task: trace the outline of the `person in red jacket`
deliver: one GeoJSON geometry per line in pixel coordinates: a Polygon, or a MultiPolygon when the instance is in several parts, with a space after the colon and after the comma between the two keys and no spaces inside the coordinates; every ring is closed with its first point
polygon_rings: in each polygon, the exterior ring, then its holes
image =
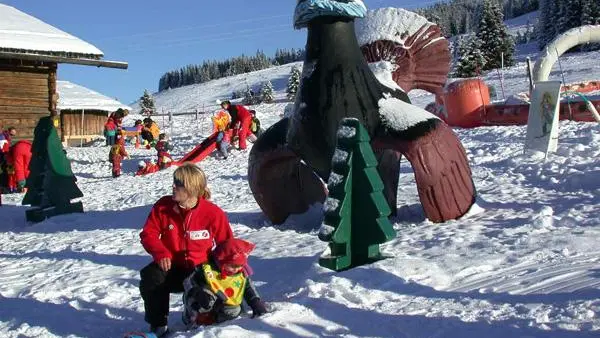
{"type": "Polygon", "coordinates": [[[128,158],[129,156],[125,148],[125,139],[123,135],[118,135],[117,139],[116,144],[111,147],[109,154],[109,161],[112,165],[112,177],[115,178],[119,177],[121,174],[121,162],[124,158],[128,158]]]}
{"type": "Polygon", "coordinates": [[[8,157],[11,145],[12,139],[17,134],[16,128],[12,127],[8,127],[5,131],[0,132],[0,191],[4,188],[8,188],[8,173],[9,169],[6,157],[8,157]]]}
{"type": "Polygon", "coordinates": [[[14,181],[16,184],[16,188],[18,192],[23,192],[25,188],[26,182],[30,172],[29,169],[29,164],[31,160],[32,154],[31,149],[32,145],[31,141],[26,140],[22,140],[15,143],[11,148],[10,153],[12,160],[14,171],[14,181]]]}
{"type": "Polygon", "coordinates": [[[160,171],[160,167],[156,164],[149,161],[141,161],[139,162],[138,163],[138,170],[135,174],[135,176],[141,176],[160,171]]]}
{"type": "Polygon", "coordinates": [[[163,197],[154,204],[147,219],[140,236],[143,247],[153,257],[153,262],[142,269],[140,273],[141,279],[139,287],[141,295],[144,301],[145,319],[150,325],[150,330],[160,337],[166,333],[170,293],[184,291],[183,282],[194,270],[196,266],[206,263],[213,246],[234,237],[226,213],[216,205],[209,201],[211,195],[207,185],[206,174],[193,163],[187,162],[175,170],[173,177],[173,195],[163,197]]]}
{"type": "Polygon", "coordinates": [[[113,118],[111,117],[110,116],[104,126],[104,133],[106,140],[106,144],[107,146],[111,146],[115,144],[116,140],[117,126],[113,118]]]}
{"type": "Polygon", "coordinates": [[[243,150],[247,148],[246,138],[251,134],[250,127],[252,120],[252,116],[249,110],[242,105],[232,105],[230,101],[226,100],[220,103],[222,108],[228,111],[231,117],[231,122],[230,124],[233,129],[233,136],[237,135],[239,139],[239,149],[243,150]]]}
{"type": "Polygon", "coordinates": [[[155,148],[157,151],[157,159],[158,159],[157,163],[161,170],[166,168],[170,166],[173,161],[173,159],[169,152],[169,151],[173,150],[173,146],[167,141],[167,136],[164,132],[159,135],[159,141],[156,143],[155,148]]]}

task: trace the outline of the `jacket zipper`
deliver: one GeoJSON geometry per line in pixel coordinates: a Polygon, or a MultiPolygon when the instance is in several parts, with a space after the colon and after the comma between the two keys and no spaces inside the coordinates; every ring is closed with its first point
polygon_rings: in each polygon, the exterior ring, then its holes
{"type": "Polygon", "coordinates": [[[188,242],[190,234],[189,231],[189,220],[194,209],[190,209],[190,210],[184,218],[183,231],[184,229],[184,264],[187,265],[188,263],[188,252],[189,254],[188,246],[188,242]]]}

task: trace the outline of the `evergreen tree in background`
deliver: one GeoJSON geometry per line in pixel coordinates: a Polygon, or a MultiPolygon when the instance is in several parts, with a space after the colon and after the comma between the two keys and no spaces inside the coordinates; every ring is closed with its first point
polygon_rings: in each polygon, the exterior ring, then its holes
{"type": "Polygon", "coordinates": [[[499,5],[495,0],[484,0],[481,12],[477,36],[482,43],[481,48],[485,61],[484,70],[488,70],[502,67],[502,60],[505,67],[514,65],[514,60],[513,56],[515,50],[513,38],[509,34],[506,26],[503,21],[503,15],[499,5]]]}
{"type": "Polygon", "coordinates": [[[278,49],[275,54],[275,58],[269,58],[263,51],[258,50],[254,56],[249,56],[243,55],[222,61],[214,61],[216,60],[204,61],[202,64],[190,65],[166,73],[159,79],[159,91],[170,89],[193,84],[202,83],[215,79],[246,73],[268,68],[274,65],[281,65],[302,60],[304,57],[304,49],[290,49],[292,50],[278,49]]]}
{"type": "Polygon", "coordinates": [[[297,67],[293,67],[291,71],[290,76],[288,81],[288,85],[286,90],[287,94],[287,98],[292,101],[294,101],[300,84],[300,80],[301,74],[300,69],[297,67]]]}
{"type": "Polygon", "coordinates": [[[455,77],[465,78],[479,76],[485,65],[485,58],[480,48],[482,43],[475,35],[471,34],[471,35],[461,38],[458,43],[458,52],[459,54],[455,72],[455,77]]]}
{"type": "MultiPolygon", "coordinates": [[[[540,11],[538,27],[538,38],[539,48],[542,49],[555,38],[559,35],[570,29],[585,25],[594,24],[600,24],[600,2],[597,0],[541,0],[540,5],[540,11]]],[[[586,50],[598,49],[599,44],[592,44],[581,47],[586,50]]],[[[581,49],[578,47],[573,50],[581,49]]]]}
{"type": "Polygon", "coordinates": [[[596,0],[581,0],[581,24],[584,25],[592,25],[595,23],[594,12],[593,14],[594,6],[594,1],[596,0]]]}
{"type": "MultiPolygon", "coordinates": [[[[481,6],[481,0],[452,0],[437,2],[431,6],[419,9],[415,11],[429,20],[437,24],[441,29],[444,35],[448,37],[458,34],[463,34],[472,32],[476,28],[475,26],[479,20],[478,13],[481,6]]],[[[505,19],[511,19],[536,10],[539,8],[539,0],[500,0],[500,5],[505,19]]]]}
{"type": "Polygon", "coordinates": [[[271,103],[274,101],[273,92],[273,87],[272,83],[268,80],[263,85],[261,89],[261,96],[262,102],[267,103],[271,103]]]}
{"type": "Polygon", "coordinates": [[[246,89],[244,92],[244,97],[242,101],[243,105],[253,105],[261,103],[261,100],[259,96],[255,95],[255,94],[251,87],[247,85],[246,89]]]}
{"type": "Polygon", "coordinates": [[[553,19],[555,9],[554,6],[554,0],[540,0],[540,14],[538,24],[538,44],[540,49],[544,48],[553,38],[555,34],[555,29],[553,19]]]}
{"type": "Polygon", "coordinates": [[[140,114],[145,115],[153,115],[156,109],[155,106],[154,99],[150,93],[145,89],[143,94],[140,98],[139,104],[140,108],[140,114]]]}

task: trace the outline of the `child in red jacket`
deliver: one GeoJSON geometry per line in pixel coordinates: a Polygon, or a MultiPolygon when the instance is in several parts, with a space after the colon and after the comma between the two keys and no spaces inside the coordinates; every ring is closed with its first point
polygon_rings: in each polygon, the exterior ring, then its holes
{"type": "Polygon", "coordinates": [[[109,160],[112,165],[112,177],[115,178],[121,176],[121,163],[122,159],[130,157],[129,156],[125,148],[124,137],[120,134],[117,139],[116,144],[112,146],[109,155],[109,160]]]}
{"type": "Polygon", "coordinates": [[[104,133],[106,140],[106,145],[108,146],[112,146],[115,144],[116,140],[117,126],[113,118],[109,117],[107,121],[104,126],[104,133]]]}
{"type": "Polygon", "coordinates": [[[250,277],[250,270],[247,264],[247,257],[256,245],[240,239],[232,238],[219,244],[211,254],[211,261],[197,266],[194,272],[183,282],[185,291],[183,296],[184,310],[182,318],[185,324],[190,328],[199,325],[208,325],[233,319],[241,315],[241,306],[243,299],[253,309],[253,317],[262,315],[267,312],[266,305],[261,299],[250,277]]]}
{"type": "Polygon", "coordinates": [[[138,162],[138,170],[135,174],[135,176],[140,176],[145,175],[159,171],[160,169],[158,165],[149,161],[147,162],[143,161],[139,161],[141,162],[138,162]]]}
{"type": "Polygon", "coordinates": [[[156,143],[155,148],[157,151],[158,162],[157,160],[158,165],[161,170],[166,168],[170,166],[173,160],[169,152],[173,149],[173,146],[168,143],[166,134],[162,133],[159,136],[159,141],[156,143]]]}

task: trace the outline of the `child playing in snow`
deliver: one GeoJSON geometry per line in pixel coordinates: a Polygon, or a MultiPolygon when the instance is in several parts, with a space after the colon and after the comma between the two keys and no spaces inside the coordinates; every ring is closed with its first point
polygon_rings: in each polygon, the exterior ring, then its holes
{"type": "Polygon", "coordinates": [[[115,143],[116,138],[117,126],[113,118],[111,117],[110,116],[104,126],[104,133],[106,140],[106,145],[109,146],[113,146],[115,143]]]}
{"type": "Polygon", "coordinates": [[[138,163],[138,170],[135,174],[135,176],[140,176],[156,172],[160,170],[159,166],[156,164],[149,161],[141,161],[139,162],[138,163]]]}
{"type": "Polygon", "coordinates": [[[250,111],[252,118],[250,127],[250,131],[257,137],[259,137],[262,133],[260,120],[257,118],[255,110],[250,110],[250,111]]]}
{"type": "Polygon", "coordinates": [[[129,156],[125,148],[125,139],[122,135],[118,135],[117,138],[116,143],[111,147],[109,155],[109,160],[112,165],[112,174],[113,178],[119,177],[121,174],[121,162],[123,158],[128,158],[129,156]]]}
{"type": "Polygon", "coordinates": [[[228,112],[224,110],[219,110],[212,118],[215,132],[217,132],[216,140],[217,144],[217,148],[223,159],[227,159],[228,155],[228,149],[231,142],[230,137],[231,136],[227,129],[230,122],[231,118],[228,112]]]}
{"type": "Polygon", "coordinates": [[[251,307],[254,317],[267,313],[266,305],[261,299],[249,276],[251,272],[247,264],[247,257],[256,245],[241,239],[231,238],[219,244],[210,255],[209,262],[197,266],[192,274],[184,280],[184,292],[183,299],[184,305],[183,322],[190,327],[198,325],[208,325],[233,319],[241,315],[241,306],[243,299],[251,307]]]}
{"type": "Polygon", "coordinates": [[[173,146],[169,144],[167,140],[167,136],[165,133],[161,133],[158,138],[159,138],[158,142],[156,143],[155,148],[157,151],[157,155],[158,159],[157,163],[161,170],[166,168],[170,166],[173,159],[169,153],[173,148],[173,146]]]}
{"type": "Polygon", "coordinates": [[[141,138],[141,134],[144,127],[143,125],[143,121],[138,119],[138,120],[135,121],[134,126],[136,129],[137,133],[136,137],[135,146],[136,149],[139,148],[142,142],[141,138]]]}

